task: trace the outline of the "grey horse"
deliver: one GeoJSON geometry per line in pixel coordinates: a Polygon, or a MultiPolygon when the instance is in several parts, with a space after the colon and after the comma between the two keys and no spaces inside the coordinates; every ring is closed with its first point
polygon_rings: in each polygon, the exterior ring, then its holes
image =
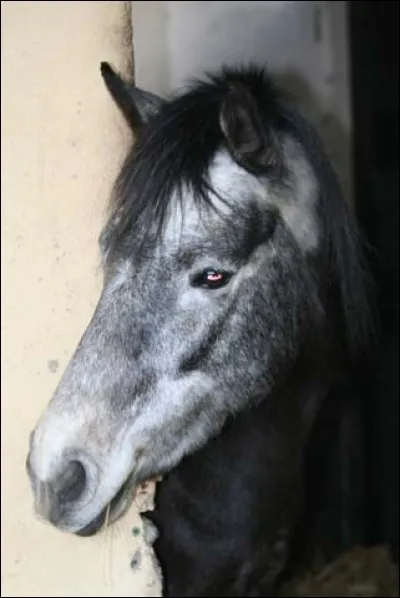
{"type": "Polygon", "coordinates": [[[316,132],[297,112],[265,70],[254,66],[225,68],[196,81],[169,99],[159,98],[122,79],[107,62],[100,67],[106,85],[136,137],[113,188],[108,219],[99,239],[105,280],[96,309],[50,402],[31,435],[27,463],[37,514],[61,530],[83,536],[97,533],[110,509],[110,524],[128,509],[136,486],[158,475],[165,476],[157,491],[155,511],[146,515],[157,525],[159,535],[154,546],[164,576],[163,596],[273,596],[277,579],[286,562],[290,534],[301,506],[304,452],[316,415],[331,387],[349,364],[358,359],[368,341],[370,316],[362,247],[355,220],[342,198],[335,175],[316,132]]]}

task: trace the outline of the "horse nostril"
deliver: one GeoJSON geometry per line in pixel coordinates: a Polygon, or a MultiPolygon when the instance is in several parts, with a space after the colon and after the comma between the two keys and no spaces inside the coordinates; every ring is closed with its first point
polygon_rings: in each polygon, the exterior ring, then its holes
{"type": "Polygon", "coordinates": [[[86,484],[86,472],[84,467],[80,461],[75,460],[70,462],[67,467],[60,476],[58,480],[58,497],[61,504],[72,502],[78,500],[84,491],[86,484]]]}

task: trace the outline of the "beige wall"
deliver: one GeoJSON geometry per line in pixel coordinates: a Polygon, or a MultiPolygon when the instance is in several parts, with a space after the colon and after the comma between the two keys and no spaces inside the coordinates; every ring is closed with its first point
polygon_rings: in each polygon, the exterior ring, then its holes
{"type": "Polygon", "coordinates": [[[132,536],[131,529],[140,522],[134,509],[117,525],[95,538],[79,539],[54,530],[35,519],[32,510],[32,499],[24,467],[29,433],[52,393],[90,316],[100,288],[97,241],[108,193],[128,140],[123,121],[106,92],[99,75],[99,62],[105,58],[121,68],[129,65],[131,36],[124,2],[29,2],[1,2],[2,76],[1,120],[2,266],[2,412],[1,416],[2,452],[2,596],[134,596],[157,595],[148,559],[144,559],[141,572],[134,574],[130,569],[130,559],[142,540],[132,536]]]}

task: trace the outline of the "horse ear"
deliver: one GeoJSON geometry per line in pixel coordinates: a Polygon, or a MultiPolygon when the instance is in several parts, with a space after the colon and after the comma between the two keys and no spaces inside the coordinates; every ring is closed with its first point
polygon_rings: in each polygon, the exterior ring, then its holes
{"type": "Polygon", "coordinates": [[[247,89],[240,85],[233,85],[222,102],[220,113],[220,125],[226,141],[227,146],[234,160],[248,170],[258,173],[275,171],[282,166],[282,156],[280,144],[273,130],[267,130],[255,100],[247,89]]]}
{"type": "Polygon", "coordinates": [[[142,90],[131,83],[126,82],[107,62],[102,62],[100,66],[101,74],[105,84],[114,101],[122,112],[134,133],[138,131],[142,125],[146,123],[152,116],[158,112],[164,100],[154,94],[142,90]]]}

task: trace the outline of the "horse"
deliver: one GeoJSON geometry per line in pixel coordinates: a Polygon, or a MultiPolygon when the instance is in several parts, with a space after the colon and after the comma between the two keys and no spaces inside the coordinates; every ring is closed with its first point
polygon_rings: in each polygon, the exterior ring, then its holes
{"type": "Polygon", "coordinates": [[[37,515],[60,530],[84,537],[98,533],[107,518],[108,526],[128,510],[136,487],[146,481],[163,475],[157,486],[154,511],[143,513],[144,520],[158,528],[153,550],[162,572],[163,596],[273,596],[288,557],[291,534],[300,515],[304,494],[304,457],[310,432],[326,396],[344,371],[358,360],[368,342],[370,313],[362,237],[355,217],[341,193],[337,177],[318,134],[276,82],[267,68],[251,65],[224,66],[192,81],[164,99],[123,78],[108,62],[99,66],[105,86],[131,129],[134,138],[113,186],[106,221],[98,237],[104,279],[98,303],[51,399],[30,436],[27,465],[37,515]]]}

